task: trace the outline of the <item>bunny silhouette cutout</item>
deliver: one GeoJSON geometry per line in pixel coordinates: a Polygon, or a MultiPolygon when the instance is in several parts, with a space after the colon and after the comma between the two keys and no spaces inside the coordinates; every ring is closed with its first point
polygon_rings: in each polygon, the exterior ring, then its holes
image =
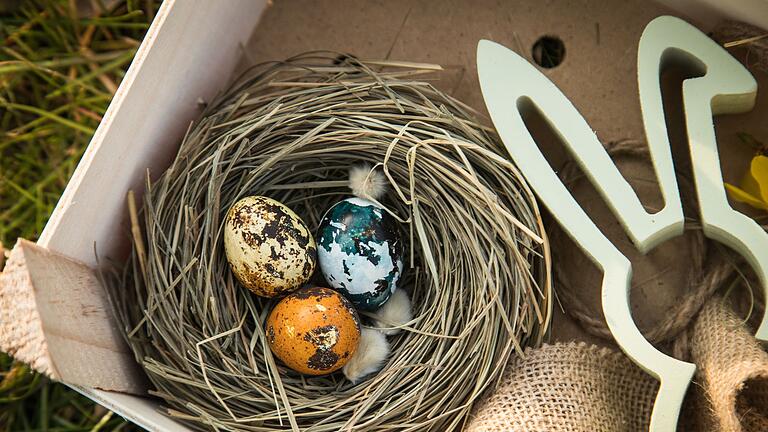
{"type": "MultiPolygon", "coordinates": [[[[638,365],[660,381],[649,429],[655,432],[675,431],[684,396],[696,369],[695,365],[670,357],[654,348],[641,334],[631,316],[629,293],[632,264],[602,233],[579,205],[548,163],[524,123],[523,114],[531,110],[538,110],[608,205],[638,250],[645,253],[664,241],[683,233],[684,219],[679,187],[676,178],[663,107],[659,72],[668,61],[682,62],[701,71],[703,75],[683,81],[683,105],[697,201],[704,234],[729,246],[747,258],[759,277],[764,291],[768,277],[768,235],[756,222],[731,208],[724,189],[712,115],[745,112],[753,109],[758,85],[753,76],[725,50],[696,28],[677,17],[661,16],[646,25],[639,44],[637,65],[640,102],[647,142],[665,206],[651,214],[644,209],[638,197],[616,167],[590,127],[573,105],[553,83],[523,58],[501,45],[485,40],[479,41],[477,55],[478,73],[483,96],[493,122],[508,152],[535,192],[563,229],[603,272],[601,299],[606,322],[619,347],[638,365]]],[[[764,314],[756,338],[768,340],[768,319],[764,314]]]]}

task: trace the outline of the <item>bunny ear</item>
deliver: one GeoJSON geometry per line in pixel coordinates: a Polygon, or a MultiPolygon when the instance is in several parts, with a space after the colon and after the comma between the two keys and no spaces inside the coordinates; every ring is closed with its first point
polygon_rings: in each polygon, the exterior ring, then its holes
{"type": "MultiPolygon", "coordinates": [[[[478,71],[484,99],[496,127],[510,154],[523,172],[543,203],[547,206],[566,232],[580,245],[590,245],[601,235],[567,190],[545,159],[526,127],[522,116],[528,111],[539,111],[559,137],[563,144],[605,200],[638,249],[645,252],[664,239],[682,233],[684,218],[671,157],[656,166],[666,206],[653,215],[646,212],[635,192],[619,171],[590,127],[573,105],[551,81],[523,58],[499,44],[482,39],[478,46],[478,71]]],[[[591,255],[593,249],[600,254],[599,248],[588,248],[584,250],[591,255]]],[[[593,256],[598,265],[601,259],[593,256]]],[[[668,144],[665,153],[669,155],[668,144]]]]}
{"type": "MultiPolygon", "coordinates": [[[[674,359],[658,351],[643,338],[632,319],[629,304],[630,263],[606,238],[580,207],[547,162],[526,127],[521,114],[531,110],[539,110],[607,203],[639,250],[646,251],[663,241],[682,233],[684,221],[680,195],[676,180],[663,109],[659,72],[669,59],[699,68],[703,76],[683,81],[683,98],[691,157],[704,234],[732,246],[751,262],[766,290],[768,275],[768,235],[751,219],[731,208],[726,197],[720,166],[712,115],[748,111],[754,106],[756,82],[749,72],[722,48],[694,27],[675,17],[659,17],[648,24],[642,36],[638,52],[638,78],[641,105],[648,144],[665,204],[661,211],[651,214],[644,210],[637,196],[618,170],[582,116],[554,84],[525,60],[507,48],[489,41],[481,41],[478,46],[478,71],[482,92],[494,124],[511,156],[532,187],[563,228],[603,271],[602,306],[607,323],[618,344],[633,361],[661,381],[651,420],[651,431],[674,431],[684,395],[695,370],[695,365],[674,359]]],[[[756,337],[768,339],[768,320],[764,316],[756,337]]]]}
{"type": "MultiPolygon", "coordinates": [[[[683,99],[689,148],[691,158],[702,227],[706,236],[717,240],[733,248],[748,260],[760,279],[764,294],[768,297],[768,234],[752,219],[732,208],[728,202],[722,175],[714,126],[712,118],[713,114],[741,113],[751,110],[756,102],[757,82],[747,69],[720,46],[689,24],[677,18],[669,17],[659,17],[647,25],[641,38],[638,54],[638,73],[641,101],[649,142],[652,146],[651,137],[661,132],[652,129],[664,123],[662,117],[653,118],[645,115],[646,107],[656,104],[654,92],[660,92],[657,85],[651,85],[655,75],[657,84],[659,67],[668,57],[700,68],[705,74],[700,77],[688,79],[683,82],[683,99]]],[[[768,340],[768,315],[764,314],[756,335],[759,340],[768,340]]],[[[654,156],[669,151],[667,146],[657,145],[654,156]]]]}
{"type": "MultiPolygon", "coordinates": [[[[720,46],[688,23],[674,17],[659,17],[647,25],[641,38],[638,54],[638,76],[640,87],[640,97],[648,139],[655,160],[661,157],[671,160],[668,143],[662,143],[661,135],[667,136],[662,113],[651,114],[661,97],[658,82],[658,71],[664,61],[671,58],[698,67],[705,75],[683,81],[683,99],[687,133],[702,227],[706,236],[727,244],[747,259],[758,274],[765,293],[768,294],[768,234],[752,219],[732,208],[728,202],[722,175],[712,114],[742,113],[753,109],[758,85],[747,69],[720,46]]],[[[764,315],[756,335],[762,341],[768,339],[768,316],[764,315]]]]}
{"type": "Polygon", "coordinates": [[[652,417],[652,430],[674,431],[684,396],[696,366],[670,357],[655,349],[642,335],[632,319],[629,300],[631,265],[625,256],[606,238],[578,204],[543,156],[523,121],[522,112],[538,109],[617,217],[638,248],[644,251],[666,238],[683,233],[683,213],[670,156],[667,163],[656,165],[671,171],[658,173],[664,190],[665,207],[656,214],[647,214],[635,193],[616,167],[587,123],[571,103],[554,84],[524,59],[505,47],[489,41],[481,41],[478,46],[477,62],[482,93],[494,124],[512,158],[538,196],[563,228],[603,271],[602,292],[602,305],[607,324],[618,344],[633,361],[661,381],[652,417]]]}

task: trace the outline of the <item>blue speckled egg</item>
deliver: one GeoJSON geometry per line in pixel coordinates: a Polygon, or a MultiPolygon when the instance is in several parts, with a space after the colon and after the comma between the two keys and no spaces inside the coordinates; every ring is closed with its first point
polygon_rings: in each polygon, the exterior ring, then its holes
{"type": "Polygon", "coordinates": [[[347,297],[359,310],[372,311],[382,306],[396,289],[403,270],[404,247],[396,219],[373,202],[359,198],[348,198],[338,203],[328,210],[320,224],[317,239],[318,260],[321,271],[329,285],[347,297]]]}

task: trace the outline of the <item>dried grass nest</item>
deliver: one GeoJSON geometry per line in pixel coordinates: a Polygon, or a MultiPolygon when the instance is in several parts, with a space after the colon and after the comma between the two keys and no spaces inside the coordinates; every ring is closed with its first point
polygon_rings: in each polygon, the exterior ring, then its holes
{"type": "Polygon", "coordinates": [[[460,429],[480,395],[495,387],[510,357],[526,346],[540,344],[547,330],[552,307],[548,246],[535,200],[515,166],[508,161],[495,133],[475,120],[466,106],[435,89],[426,79],[441,68],[431,65],[390,62],[364,62],[349,56],[315,52],[251,68],[206,108],[200,120],[190,127],[170,168],[155,181],[148,181],[142,202],[132,207],[134,246],[130,260],[110,291],[130,345],[171,415],[200,430],[439,430],[460,429]],[[390,337],[393,352],[382,371],[354,386],[339,373],[321,377],[302,376],[284,367],[270,355],[262,327],[275,300],[256,297],[240,286],[231,273],[224,254],[222,228],[227,208],[245,195],[268,195],[290,206],[314,229],[325,210],[348,194],[348,169],[364,163],[383,172],[390,185],[381,203],[400,220],[409,245],[403,287],[413,296],[414,318],[398,335],[390,337]]]}

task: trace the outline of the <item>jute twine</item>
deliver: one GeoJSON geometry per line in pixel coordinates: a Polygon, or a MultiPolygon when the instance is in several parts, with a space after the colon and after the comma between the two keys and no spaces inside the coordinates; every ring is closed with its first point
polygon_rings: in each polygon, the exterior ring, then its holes
{"type": "MultiPolygon", "coordinates": [[[[688,243],[690,260],[682,271],[687,271],[688,295],[670,309],[663,320],[650,329],[641,329],[644,335],[651,343],[658,344],[674,341],[688,326],[693,318],[717,289],[727,280],[733,276],[733,267],[721,263],[704,265],[704,258],[707,254],[707,244],[698,224],[689,221],[686,227],[691,233],[688,243]]],[[[557,295],[563,304],[563,310],[577,321],[586,332],[605,340],[612,341],[613,337],[601,314],[594,313],[599,309],[599,305],[592,306],[585,303],[567,278],[562,276],[566,273],[556,268],[553,273],[558,286],[557,295]]],[[[607,143],[606,149],[613,159],[619,161],[623,158],[632,158],[648,160],[650,155],[646,145],[633,139],[607,143]]],[[[575,163],[567,163],[558,174],[570,188],[583,181],[587,178],[578,170],[575,163]]],[[[693,196],[694,188],[691,182],[684,176],[678,175],[678,183],[683,195],[687,197],[693,196]]],[[[557,228],[548,230],[551,234],[553,244],[558,244],[558,238],[562,232],[557,228]]],[[[555,249],[555,259],[560,269],[569,265],[557,259],[557,249],[555,249]]],[[[659,209],[648,209],[654,211],[659,209]]]]}

